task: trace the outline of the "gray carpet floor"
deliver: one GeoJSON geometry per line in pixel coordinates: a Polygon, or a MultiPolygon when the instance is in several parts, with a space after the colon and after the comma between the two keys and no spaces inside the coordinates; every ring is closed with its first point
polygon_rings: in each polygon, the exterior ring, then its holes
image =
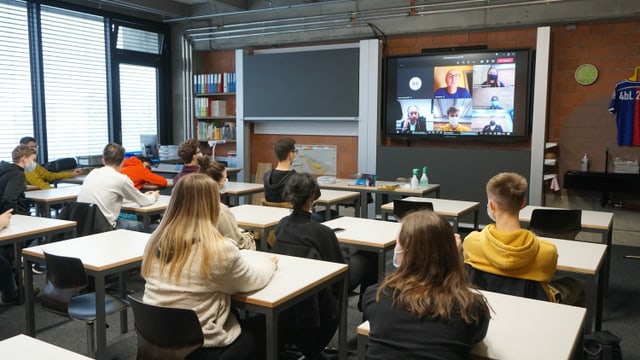
{"type": "MultiPolygon", "coordinates": [[[[640,325],[640,283],[637,279],[636,275],[640,269],[640,260],[624,258],[624,254],[640,255],[640,247],[633,247],[613,245],[612,264],[609,291],[604,304],[603,329],[608,330],[622,338],[621,346],[625,360],[640,359],[640,339],[637,334],[637,330],[640,325]]],[[[43,310],[36,303],[37,338],[81,354],[87,353],[86,328],[83,323],[61,317],[43,310]]],[[[108,357],[124,360],[135,359],[136,349],[136,337],[133,328],[133,313],[128,309],[129,333],[120,334],[119,315],[108,316],[107,322],[111,325],[108,330],[108,357]]],[[[0,306],[0,340],[25,332],[24,306],[0,306]]],[[[356,328],[362,321],[362,317],[356,306],[357,297],[351,297],[348,312],[348,350],[351,350],[349,359],[355,359],[356,339],[356,328]]],[[[141,297],[144,283],[139,275],[129,276],[128,286],[136,297],[141,297]]],[[[34,282],[36,286],[42,287],[44,275],[37,275],[34,282]]],[[[328,346],[337,348],[337,338],[334,338],[328,346]]],[[[2,354],[2,358],[11,359],[11,354],[2,354]]]]}

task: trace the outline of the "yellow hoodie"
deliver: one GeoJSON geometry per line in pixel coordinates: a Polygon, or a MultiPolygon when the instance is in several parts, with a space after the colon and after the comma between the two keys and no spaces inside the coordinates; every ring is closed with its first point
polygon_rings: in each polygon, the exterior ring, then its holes
{"type": "Polygon", "coordinates": [[[551,294],[548,284],[554,276],[556,270],[558,254],[555,245],[546,241],[538,239],[533,233],[525,229],[520,229],[513,232],[505,232],[496,229],[495,224],[489,224],[480,232],[474,231],[466,237],[463,244],[464,254],[464,261],[472,267],[485,272],[515,278],[531,280],[540,282],[547,294],[551,294]]]}

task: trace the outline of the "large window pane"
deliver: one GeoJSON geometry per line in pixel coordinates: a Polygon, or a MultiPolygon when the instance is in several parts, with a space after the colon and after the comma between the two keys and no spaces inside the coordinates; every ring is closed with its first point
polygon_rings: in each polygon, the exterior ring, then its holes
{"type": "Polygon", "coordinates": [[[127,151],[141,151],[140,134],[157,134],[157,126],[158,122],[157,111],[157,72],[156,67],[140,66],[125,64],[121,64],[119,68],[120,74],[120,94],[122,125],[122,133],[123,145],[127,151]]]}
{"type": "Polygon", "coordinates": [[[100,154],[108,140],[108,123],[106,81],[104,22],[102,17],[52,7],[42,6],[42,39],[48,148],[48,156],[50,160],[63,157],[82,155],[100,154]]]}
{"type": "Polygon", "coordinates": [[[27,17],[26,7],[24,3],[11,1],[1,1],[0,6],[0,160],[11,161],[11,152],[15,147],[22,136],[33,136],[32,102],[27,17]]]}

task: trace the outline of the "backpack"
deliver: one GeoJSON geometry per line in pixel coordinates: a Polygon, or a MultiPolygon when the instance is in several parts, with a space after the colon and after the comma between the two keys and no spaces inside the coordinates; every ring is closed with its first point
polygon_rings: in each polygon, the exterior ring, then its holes
{"type": "Polygon", "coordinates": [[[621,338],[606,330],[604,331],[598,331],[584,336],[584,360],[622,360],[622,352],[619,344],[621,340],[621,338]]]}

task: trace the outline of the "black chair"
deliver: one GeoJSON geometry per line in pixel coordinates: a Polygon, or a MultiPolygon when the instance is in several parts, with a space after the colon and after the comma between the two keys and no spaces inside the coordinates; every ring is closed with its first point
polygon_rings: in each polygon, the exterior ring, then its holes
{"type": "MultiPolygon", "coordinates": [[[[93,324],[96,319],[96,293],[80,293],[87,288],[88,280],[84,267],[80,259],[49,254],[45,252],[46,269],[46,279],[41,302],[43,308],[51,312],[80,321],[84,321],[87,326],[88,355],[95,356],[95,338],[93,324]]],[[[105,313],[109,315],[117,313],[129,306],[126,301],[106,294],[105,301],[105,313]]]]}
{"type": "Polygon", "coordinates": [[[393,200],[394,205],[393,210],[394,215],[399,222],[404,216],[406,216],[408,213],[423,210],[427,210],[432,211],[434,210],[432,202],[414,201],[410,201],[401,199],[393,200]]]}
{"type": "MultiPolygon", "coordinates": [[[[66,203],[59,212],[57,218],[63,220],[77,221],[76,236],[84,236],[114,230],[114,228],[105,217],[97,205],[90,203],[72,201],[66,203]]],[[[55,240],[61,240],[60,238],[55,240]]]]}
{"type": "Polygon", "coordinates": [[[204,339],[201,326],[196,313],[190,309],[163,307],[147,304],[129,295],[129,300],[133,309],[137,339],[137,360],[152,359],[181,360],[185,358],[203,345],[204,339]]]}
{"type": "Polygon", "coordinates": [[[58,172],[72,170],[77,168],[77,162],[75,158],[62,158],[46,163],[43,167],[47,170],[53,172],[58,172]]]}
{"type": "Polygon", "coordinates": [[[549,297],[542,287],[541,283],[531,280],[522,279],[509,277],[501,275],[493,274],[473,268],[470,264],[465,264],[465,267],[472,283],[480,289],[510,295],[539,300],[550,301],[549,297]]]}
{"type": "Polygon", "coordinates": [[[530,230],[539,236],[573,240],[581,230],[581,222],[582,210],[554,209],[534,209],[531,216],[530,223],[530,230]]]}

